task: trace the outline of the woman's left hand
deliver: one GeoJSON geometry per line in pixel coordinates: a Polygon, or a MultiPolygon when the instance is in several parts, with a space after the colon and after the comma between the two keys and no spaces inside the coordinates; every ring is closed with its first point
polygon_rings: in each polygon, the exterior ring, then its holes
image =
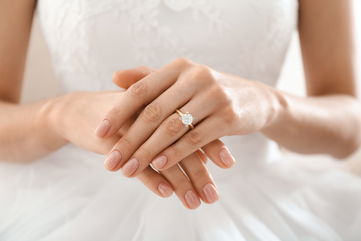
{"type": "MultiPolygon", "coordinates": [[[[122,160],[125,164],[122,170],[129,170],[125,175],[129,177],[136,176],[151,164],[158,170],[168,169],[189,155],[220,137],[232,135],[244,135],[259,131],[272,124],[273,120],[277,118],[278,108],[277,93],[274,89],[259,82],[247,80],[231,75],[218,72],[208,67],[194,63],[184,58],[180,58],[150,74],[130,87],[125,96],[105,117],[103,122],[99,125],[98,129],[105,130],[101,124],[106,124],[106,131],[99,133],[99,137],[109,137],[116,133],[126,120],[145,107],[125,136],[136,136],[136,138],[145,140],[133,154],[131,160],[122,160]],[[190,113],[193,117],[194,130],[185,126],[180,119],[177,109],[184,113],[190,113]]],[[[126,141],[121,139],[112,149],[126,150],[126,141]]],[[[219,153],[221,159],[224,153],[219,153]]]]}

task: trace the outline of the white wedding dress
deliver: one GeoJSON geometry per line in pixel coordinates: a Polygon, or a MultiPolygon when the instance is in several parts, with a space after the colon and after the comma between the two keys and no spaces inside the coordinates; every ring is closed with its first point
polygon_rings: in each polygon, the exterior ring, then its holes
{"type": "MultiPolygon", "coordinates": [[[[158,197],[145,188],[137,179],[127,179],[120,174],[107,172],[103,166],[104,156],[91,153],[69,145],[42,159],[27,165],[0,163],[0,241],[182,241],[277,241],[315,240],[330,241],[340,240],[351,241],[361,240],[361,182],[359,178],[330,166],[317,171],[281,158],[276,145],[260,134],[246,136],[224,137],[224,141],[237,159],[237,164],[230,170],[222,170],[208,163],[219,189],[221,199],[214,205],[203,204],[199,209],[192,211],[185,208],[175,196],[165,199],[158,197]]],[[[164,65],[178,57],[183,56],[218,70],[275,85],[285,58],[292,34],[297,26],[298,0],[70,0],[38,0],[37,12],[52,56],[55,70],[67,91],[89,90],[93,91],[117,89],[110,80],[114,71],[144,65],[156,68],[164,65]]]]}

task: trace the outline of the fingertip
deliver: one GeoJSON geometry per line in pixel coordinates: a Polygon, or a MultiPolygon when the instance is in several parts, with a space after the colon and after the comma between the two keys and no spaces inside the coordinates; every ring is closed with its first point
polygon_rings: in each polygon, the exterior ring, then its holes
{"type": "Polygon", "coordinates": [[[115,81],[118,79],[119,73],[120,72],[122,71],[116,71],[114,72],[113,72],[112,76],[112,80],[115,81]]]}
{"type": "Polygon", "coordinates": [[[235,158],[233,156],[228,149],[229,148],[223,147],[219,154],[221,162],[224,164],[225,168],[229,168],[233,167],[236,162],[235,158]]]}
{"type": "Polygon", "coordinates": [[[100,138],[104,139],[113,137],[115,134],[119,133],[121,127],[122,127],[121,123],[123,123],[123,121],[118,119],[120,118],[114,113],[108,113],[106,117],[102,120],[96,128],[95,131],[95,135],[100,138]]]}
{"type": "Polygon", "coordinates": [[[132,85],[142,79],[148,75],[153,71],[150,68],[143,66],[134,69],[130,69],[122,70],[114,72],[112,77],[113,83],[122,88],[127,89],[132,85]]]}
{"type": "Polygon", "coordinates": [[[168,197],[172,196],[174,192],[172,188],[167,184],[163,182],[161,182],[158,186],[158,190],[161,196],[165,198],[168,197]]]}
{"type": "Polygon", "coordinates": [[[211,204],[217,202],[219,199],[219,194],[217,189],[214,184],[210,183],[209,183],[205,185],[203,189],[203,195],[204,193],[206,203],[211,204]]]}
{"type": "Polygon", "coordinates": [[[123,175],[129,178],[135,177],[140,170],[138,170],[140,166],[140,163],[138,159],[137,158],[133,158],[126,162],[122,168],[122,171],[123,175]]]}
{"type": "Polygon", "coordinates": [[[111,128],[111,124],[109,120],[107,119],[103,119],[105,120],[102,120],[100,124],[99,124],[95,130],[96,137],[97,136],[101,138],[104,138],[109,132],[111,128]]]}
{"type": "Polygon", "coordinates": [[[188,208],[190,209],[194,209],[198,208],[201,204],[199,197],[198,197],[194,191],[190,190],[186,192],[184,197],[188,208]]]}
{"type": "Polygon", "coordinates": [[[166,165],[168,161],[166,156],[162,155],[156,158],[151,162],[152,166],[158,170],[164,170],[166,165]]]}
{"type": "Polygon", "coordinates": [[[108,155],[105,161],[104,160],[104,165],[106,169],[113,172],[119,169],[118,167],[122,159],[122,157],[121,153],[117,150],[112,150],[108,155]]]}
{"type": "Polygon", "coordinates": [[[113,83],[117,85],[119,87],[125,89],[129,88],[134,82],[133,77],[132,70],[121,70],[113,73],[112,78],[113,83]]]}

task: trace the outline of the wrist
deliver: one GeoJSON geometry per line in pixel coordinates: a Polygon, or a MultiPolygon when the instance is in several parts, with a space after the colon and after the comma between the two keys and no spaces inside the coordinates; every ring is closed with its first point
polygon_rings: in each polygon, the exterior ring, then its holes
{"type": "Polygon", "coordinates": [[[269,132],[273,130],[278,128],[285,118],[289,105],[287,97],[284,93],[274,88],[267,86],[266,95],[266,99],[268,103],[268,113],[267,120],[264,126],[261,130],[263,132],[269,132]]]}
{"type": "Polygon", "coordinates": [[[56,149],[68,143],[64,135],[63,124],[64,109],[65,110],[64,106],[69,95],[66,95],[55,98],[49,99],[42,103],[42,105],[38,113],[37,124],[39,128],[43,133],[47,133],[48,137],[49,143],[47,143],[50,149],[56,149]]]}

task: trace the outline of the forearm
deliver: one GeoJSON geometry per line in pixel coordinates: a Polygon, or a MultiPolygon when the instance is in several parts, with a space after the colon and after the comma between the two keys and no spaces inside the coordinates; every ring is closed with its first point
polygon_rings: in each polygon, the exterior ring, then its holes
{"type": "Polygon", "coordinates": [[[331,95],[315,97],[298,97],[282,93],[277,91],[278,107],[275,109],[277,113],[274,119],[262,132],[267,136],[286,148],[299,153],[310,154],[329,154],[337,158],[344,158],[351,154],[360,146],[361,138],[361,105],[356,98],[345,95],[331,95]]]}
{"type": "Polygon", "coordinates": [[[32,104],[26,104],[22,105],[4,102],[0,102],[0,161],[29,161],[34,160],[54,151],[64,145],[67,142],[54,131],[50,122],[53,106],[57,99],[51,99],[32,104]]]}

